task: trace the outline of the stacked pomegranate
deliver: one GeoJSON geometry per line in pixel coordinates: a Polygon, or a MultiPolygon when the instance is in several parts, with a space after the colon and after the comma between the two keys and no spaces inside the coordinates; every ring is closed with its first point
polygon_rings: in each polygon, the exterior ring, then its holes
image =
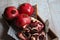
{"type": "Polygon", "coordinates": [[[39,40],[37,39],[42,40],[43,40],[43,39],[45,35],[45,34],[42,30],[44,27],[43,23],[36,19],[36,18],[30,16],[33,15],[34,9],[31,4],[27,3],[24,3],[20,5],[18,9],[16,7],[12,6],[7,7],[5,10],[4,15],[6,20],[11,22],[12,25],[12,23],[17,27],[18,27],[20,31],[17,32],[17,35],[19,39],[24,40],[39,40]]]}

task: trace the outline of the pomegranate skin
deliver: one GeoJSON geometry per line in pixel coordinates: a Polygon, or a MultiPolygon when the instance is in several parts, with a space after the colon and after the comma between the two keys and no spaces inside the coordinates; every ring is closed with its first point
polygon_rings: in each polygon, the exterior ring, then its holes
{"type": "Polygon", "coordinates": [[[19,8],[19,12],[22,13],[28,14],[30,16],[33,14],[34,10],[34,9],[31,4],[27,3],[22,4],[19,8]]]}
{"type": "Polygon", "coordinates": [[[4,13],[4,17],[5,16],[7,20],[12,20],[18,16],[19,14],[17,9],[13,6],[10,6],[6,8],[4,13]]]}
{"type": "Polygon", "coordinates": [[[18,27],[26,28],[28,24],[29,25],[31,21],[31,20],[30,16],[27,15],[23,13],[21,14],[17,17],[17,18],[16,22],[15,22],[18,27]]]}

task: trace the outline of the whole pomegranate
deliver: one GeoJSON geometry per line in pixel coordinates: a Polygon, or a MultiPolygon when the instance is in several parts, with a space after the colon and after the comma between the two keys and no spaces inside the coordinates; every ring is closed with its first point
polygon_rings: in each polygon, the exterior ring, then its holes
{"type": "Polygon", "coordinates": [[[5,16],[7,20],[12,20],[18,15],[18,11],[14,6],[10,6],[6,8],[4,13],[4,17],[5,16]]]}
{"type": "Polygon", "coordinates": [[[33,14],[34,10],[34,9],[31,4],[27,3],[22,3],[24,4],[20,5],[19,10],[20,13],[24,13],[29,15],[30,16],[33,14]]]}
{"type": "Polygon", "coordinates": [[[16,22],[15,22],[18,27],[26,28],[27,25],[30,24],[31,20],[30,16],[27,15],[23,13],[21,14],[17,17],[17,18],[16,22]]]}

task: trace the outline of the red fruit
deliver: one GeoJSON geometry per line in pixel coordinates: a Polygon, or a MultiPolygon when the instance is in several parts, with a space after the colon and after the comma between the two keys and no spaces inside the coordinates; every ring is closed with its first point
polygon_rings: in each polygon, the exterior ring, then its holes
{"type": "Polygon", "coordinates": [[[13,6],[9,6],[11,7],[7,7],[5,10],[5,13],[4,14],[7,20],[13,20],[18,14],[18,10],[13,6]]]}
{"type": "Polygon", "coordinates": [[[23,33],[19,32],[18,33],[18,37],[23,40],[27,40],[27,39],[24,35],[23,33]]]}
{"type": "Polygon", "coordinates": [[[19,8],[20,9],[19,12],[22,13],[28,14],[30,16],[33,14],[34,10],[34,9],[31,4],[27,3],[22,4],[19,8]]]}
{"type": "Polygon", "coordinates": [[[19,28],[21,25],[22,28],[26,28],[27,25],[30,24],[31,20],[30,16],[27,15],[23,13],[21,14],[17,17],[16,24],[19,28]]]}

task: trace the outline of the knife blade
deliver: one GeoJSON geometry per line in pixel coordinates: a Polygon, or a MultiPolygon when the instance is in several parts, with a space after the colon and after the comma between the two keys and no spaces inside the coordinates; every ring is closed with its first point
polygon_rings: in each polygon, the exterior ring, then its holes
{"type": "Polygon", "coordinates": [[[47,19],[45,22],[45,28],[46,36],[46,40],[48,40],[48,34],[47,34],[49,30],[49,21],[47,19]]]}
{"type": "Polygon", "coordinates": [[[49,21],[47,19],[45,22],[45,32],[48,33],[49,27],[49,21]]]}

